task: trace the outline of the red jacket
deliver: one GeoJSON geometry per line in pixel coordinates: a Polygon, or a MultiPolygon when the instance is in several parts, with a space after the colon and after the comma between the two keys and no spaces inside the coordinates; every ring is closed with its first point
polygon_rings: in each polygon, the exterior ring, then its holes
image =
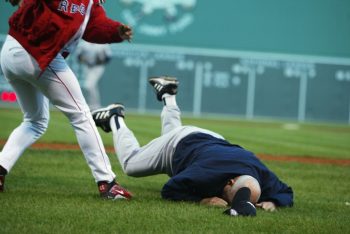
{"type": "MultiPolygon", "coordinates": [[[[36,60],[43,71],[76,33],[84,21],[85,15],[91,0],[23,0],[22,6],[10,17],[9,22],[10,29],[8,34],[15,38],[36,60]]],[[[84,40],[94,43],[110,43],[123,41],[118,32],[118,27],[122,24],[108,18],[98,0],[92,0],[93,3],[91,7],[90,17],[87,26],[83,35],[84,40]]]]}

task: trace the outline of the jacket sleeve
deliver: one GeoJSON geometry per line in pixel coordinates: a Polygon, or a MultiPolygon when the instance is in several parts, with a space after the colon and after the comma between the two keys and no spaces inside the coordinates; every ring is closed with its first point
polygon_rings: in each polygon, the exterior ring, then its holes
{"type": "Polygon", "coordinates": [[[271,201],[275,203],[278,206],[284,207],[285,206],[293,206],[293,192],[292,188],[287,185],[279,180],[277,176],[273,173],[271,173],[269,177],[269,179],[265,180],[264,184],[262,187],[262,194],[259,200],[260,202],[263,201],[271,201]]]}
{"type": "Polygon", "coordinates": [[[287,187],[285,191],[272,195],[270,199],[272,201],[278,206],[284,207],[285,206],[289,207],[293,206],[293,193],[291,187],[287,187]]]}
{"type": "Polygon", "coordinates": [[[83,39],[89,42],[93,43],[97,43],[101,44],[110,43],[122,42],[124,40],[119,36],[118,27],[122,24],[107,17],[104,8],[94,0],[90,15],[91,13],[90,18],[83,36],[83,39]]]}
{"type": "Polygon", "coordinates": [[[169,180],[163,187],[161,193],[162,198],[169,200],[178,201],[190,201],[197,202],[203,199],[199,196],[195,194],[194,187],[192,182],[191,179],[186,176],[186,173],[181,173],[177,175],[176,175],[169,179],[169,180]]]}

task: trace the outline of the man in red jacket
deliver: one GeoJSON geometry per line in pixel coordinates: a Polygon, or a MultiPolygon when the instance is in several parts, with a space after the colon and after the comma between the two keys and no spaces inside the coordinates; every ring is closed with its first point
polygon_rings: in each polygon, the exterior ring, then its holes
{"type": "Polygon", "coordinates": [[[9,19],[9,32],[1,52],[1,65],[4,75],[15,91],[22,111],[24,115],[23,121],[10,135],[0,154],[0,191],[4,190],[5,175],[8,174],[25,149],[34,143],[46,131],[49,120],[49,101],[67,116],[75,131],[77,139],[98,186],[101,197],[108,199],[131,198],[131,194],[117,183],[101,139],[82,93],[76,77],[67,64],[65,59],[74,49],[81,38],[92,43],[114,43],[132,39],[132,29],[128,26],[107,18],[101,0],[9,0],[12,5],[19,5],[19,7],[9,19]]]}

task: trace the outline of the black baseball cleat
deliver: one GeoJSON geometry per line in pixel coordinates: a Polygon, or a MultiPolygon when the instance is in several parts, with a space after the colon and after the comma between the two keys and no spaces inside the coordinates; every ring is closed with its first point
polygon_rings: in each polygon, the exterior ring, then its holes
{"type": "Polygon", "coordinates": [[[241,187],[236,193],[232,201],[231,208],[224,211],[224,214],[231,216],[252,216],[252,217],[256,216],[256,209],[254,205],[249,201],[250,199],[251,192],[249,188],[247,187],[241,187]]]}
{"type": "Polygon", "coordinates": [[[0,175],[0,192],[3,192],[4,190],[5,176],[6,175],[0,175]]]}
{"type": "Polygon", "coordinates": [[[0,192],[3,192],[5,188],[5,177],[8,172],[7,171],[7,170],[0,165],[0,192]]]}
{"type": "Polygon", "coordinates": [[[110,118],[114,115],[119,116],[124,118],[125,116],[125,108],[122,104],[118,103],[114,103],[116,104],[112,104],[104,108],[97,109],[92,112],[92,116],[94,121],[95,121],[96,126],[101,127],[105,132],[109,132],[111,131],[110,122],[110,118]]]}
{"type": "Polygon", "coordinates": [[[104,199],[114,200],[121,199],[126,199],[128,200],[132,198],[132,194],[127,190],[114,181],[110,183],[108,183],[104,181],[100,182],[98,182],[98,186],[101,198],[104,199]]]}
{"type": "Polygon", "coordinates": [[[149,78],[149,82],[153,87],[156,93],[157,99],[162,102],[162,98],[163,94],[167,93],[168,94],[173,95],[177,94],[177,90],[179,82],[175,77],[162,76],[160,77],[155,77],[149,78]]]}

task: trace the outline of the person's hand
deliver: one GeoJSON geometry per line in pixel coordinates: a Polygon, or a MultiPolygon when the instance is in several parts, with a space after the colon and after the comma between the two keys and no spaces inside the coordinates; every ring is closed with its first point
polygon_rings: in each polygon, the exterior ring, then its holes
{"type": "Polygon", "coordinates": [[[262,202],[255,204],[255,206],[263,209],[266,211],[268,211],[272,212],[276,211],[276,206],[273,202],[267,201],[263,201],[265,202],[262,202]]]}
{"type": "Polygon", "coordinates": [[[133,32],[132,28],[127,25],[125,25],[123,24],[119,26],[118,31],[118,32],[120,36],[123,40],[128,40],[130,42],[133,36],[133,32]]]}
{"type": "Polygon", "coordinates": [[[205,198],[200,201],[200,204],[203,205],[207,205],[221,207],[227,207],[228,203],[224,200],[218,197],[211,197],[209,198],[205,198]]]}

